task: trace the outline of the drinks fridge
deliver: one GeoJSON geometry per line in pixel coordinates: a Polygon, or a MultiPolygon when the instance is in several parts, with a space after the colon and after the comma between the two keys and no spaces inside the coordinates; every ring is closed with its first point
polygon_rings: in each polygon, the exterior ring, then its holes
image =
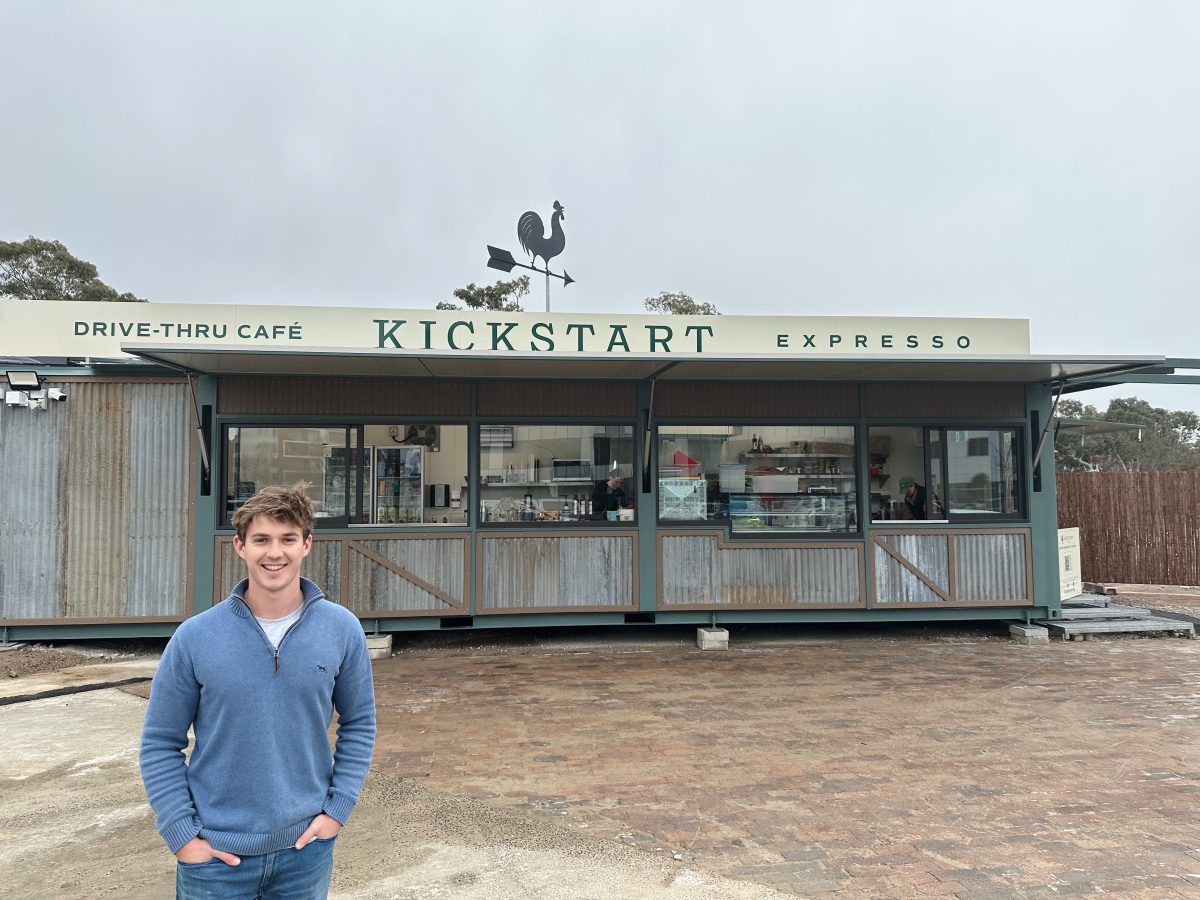
{"type": "Polygon", "coordinates": [[[373,522],[379,524],[421,523],[424,497],[423,466],[423,447],[419,446],[375,447],[373,522]]]}

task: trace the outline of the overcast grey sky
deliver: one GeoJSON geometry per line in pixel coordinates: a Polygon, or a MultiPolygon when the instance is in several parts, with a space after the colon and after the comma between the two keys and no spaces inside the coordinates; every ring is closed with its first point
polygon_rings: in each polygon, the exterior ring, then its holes
{"type": "MultiPolygon", "coordinates": [[[[727,313],[1009,316],[1029,318],[1034,353],[1146,353],[1200,358],[1200,101],[1200,2],[1020,2],[542,3],[139,3],[6,0],[0,6],[0,80],[5,92],[0,239],[54,238],[97,265],[108,284],[157,301],[431,307],[464,283],[491,281],[484,244],[519,250],[515,221],[528,208],[548,219],[555,199],[566,207],[566,251],[554,261],[578,281],[552,296],[556,311],[640,311],[642,298],[667,290],[683,290],[727,313]]],[[[1200,388],[1131,388],[1080,395],[1103,407],[1111,395],[1139,394],[1157,405],[1200,409],[1200,388]]],[[[542,308],[537,282],[526,308],[542,308]]]]}

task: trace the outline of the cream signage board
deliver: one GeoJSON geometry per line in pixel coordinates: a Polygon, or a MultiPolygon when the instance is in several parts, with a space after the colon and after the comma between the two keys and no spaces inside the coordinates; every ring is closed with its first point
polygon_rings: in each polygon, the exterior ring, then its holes
{"type": "Polygon", "coordinates": [[[456,311],[363,308],[10,301],[0,303],[0,355],[120,358],[122,344],[216,347],[373,351],[432,350],[464,353],[633,354],[674,354],[955,357],[1024,355],[1029,353],[1029,320],[984,318],[805,316],[661,316],[608,314],[456,311]]]}
{"type": "Polygon", "coordinates": [[[1079,595],[1083,590],[1080,568],[1080,529],[1076,527],[1058,529],[1060,586],[1060,600],[1066,600],[1079,595]]]}

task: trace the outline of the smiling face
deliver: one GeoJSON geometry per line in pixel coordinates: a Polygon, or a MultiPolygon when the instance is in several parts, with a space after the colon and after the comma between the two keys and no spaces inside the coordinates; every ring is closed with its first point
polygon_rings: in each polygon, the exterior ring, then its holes
{"type": "Polygon", "coordinates": [[[236,535],[233,542],[235,550],[246,562],[250,584],[245,599],[257,616],[261,611],[286,612],[300,603],[301,595],[298,582],[302,560],[308,555],[312,546],[312,536],[304,537],[300,524],[287,520],[278,520],[265,515],[258,515],[247,525],[245,541],[236,535]]]}

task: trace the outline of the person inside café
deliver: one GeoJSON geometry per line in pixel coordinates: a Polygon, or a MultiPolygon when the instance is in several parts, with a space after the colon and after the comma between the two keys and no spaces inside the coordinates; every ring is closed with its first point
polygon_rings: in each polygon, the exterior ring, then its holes
{"type": "Polygon", "coordinates": [[[927,495],[925,487],[919,484],[911,476],[903,476],[898,483],[902,493],[902,497],[899,507],[900,517],[905,519],[922,520],[927,519],[927,495]]]}
{"type": "Polygon", "coordinates": [[[597,483],[596,487],[593,493],[593,516],[598,519],[613,519],[617,518],[619,510],[626,505],[628,501],[623,485],[624,477],[619,468],[614,468],[609,471],[606,481],[597,483]]]}

